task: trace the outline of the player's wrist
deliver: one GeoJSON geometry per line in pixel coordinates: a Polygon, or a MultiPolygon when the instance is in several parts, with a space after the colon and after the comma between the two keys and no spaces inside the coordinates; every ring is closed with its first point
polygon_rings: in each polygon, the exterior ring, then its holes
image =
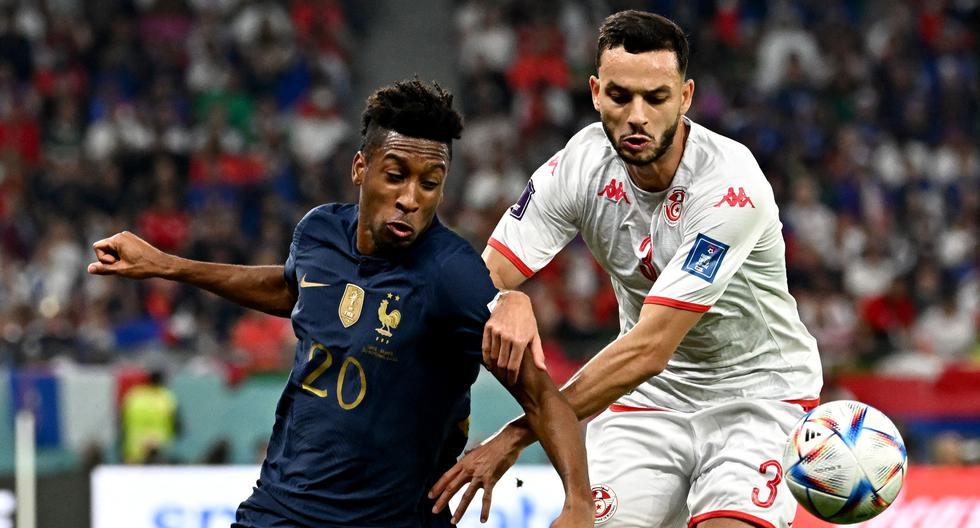
{"type": "Polygon", "coordinates": [[[595,503],[588,489],[588,493],[579,493],[569,494],[566,489],[566,496],[561,515],[576,525],[581,522],[583,526],[591,525],[594,519],[595,503]]]}
{"type": "Polygon", "coordinates": [[[518,453],[536,441],[537,439],[526,420],[523,417],[511,422],[502,429],[498,435],[500,441],[504,443],[511,452],[518,453]]]}
{"type": "Polygon", "coordinates": [[[530,301],[529,297],[525,294],[517,290],[500,290],[488,304],[488,308],[492,314],[500,305],[509,305],[514,303],[525,302],[529,305],[530,301]]]}
{"type": "Polygon", "coordinates": [[[190,261],[181,257],[167,253],[161,252],[157,262],[156,275],[160,278],[179,281],[186,280],[189,271],[186,266],[190,261]]]}

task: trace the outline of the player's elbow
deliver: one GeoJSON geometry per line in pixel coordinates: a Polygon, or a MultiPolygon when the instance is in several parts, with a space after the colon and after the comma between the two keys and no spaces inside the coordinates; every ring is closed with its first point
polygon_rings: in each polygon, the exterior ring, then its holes
{"type": "Polygon", "coordinates": [[[661,344],[657,342],[647,344],[643,347],[639,361],[637,362],[639,369],[642,373],[644,379],[659,375],[666,369],[673,351],[667,349],[661,344]]]}
{"type": "Polygon", "coordinates": [[[663,372],[666,369],[668,361],[666,359],[656,358],[649,358],[643,362],[642,368],[644,379],[656,376],[663,372]]]}

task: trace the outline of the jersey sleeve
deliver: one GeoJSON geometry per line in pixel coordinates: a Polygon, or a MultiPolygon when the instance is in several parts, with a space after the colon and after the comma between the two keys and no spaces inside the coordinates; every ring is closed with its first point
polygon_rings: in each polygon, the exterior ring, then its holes
{"type": "Polygon", "coordinates": [[[439,323],[443,326],[447,339],[453,344],[452,348],[470,356],[474,356],[482,359],[482,339],[484,327],[490,316],[489,304],[498,292],[493,284],[485,264],[472,248],[468,246],[463,250],[454,252],[443,263],[439,272],[439,276],[435,278],[439,323]]]}
{"type": "Polygon", "coordinates": [[[758,192],[746,194],[742,187],[735,187],[706,197],[693,210],[684,229],[683,242],[656,279],[644,303],[664,305],[692,311],[705,312],[719,299],[734,276],[756,246],[776,211],[771,194],[757,188],[758,192]],[[740,191],[746,201],[727,197],[730,193],[734,198],[740,191]]]}
{"type": "Polygon", "coordinates": [[[298,280],[296,276],[296,255],[299,250],[304,229],[317,209],[313,209],[304,216],[296,225],[289,248],[289,252],[284,267],[284,278],[292,290],[298,290],[298,280]]]}
{"type": "Polygon", "coordinates": [[[535,171],[517,202],[507,210],[494,230],[487,244],[502,254],[528,278],[549,263],[560,250],[572,240],[578,231],[577,223],[579,216],[573,195],[571,183],[576,176],[574,164],[564,156],[569,150],[564,149],[535,171]]]}

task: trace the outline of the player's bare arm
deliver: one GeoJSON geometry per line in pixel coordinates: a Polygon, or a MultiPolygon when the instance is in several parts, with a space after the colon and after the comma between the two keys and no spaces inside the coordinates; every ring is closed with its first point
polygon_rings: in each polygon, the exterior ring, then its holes
{"type": "Polygon", "coordinates": [[[288,318],[298,296],[288,284],[283,275],[284,266],[248,266],[212,263],[191,260],[165,253],[129,231],[124,231],[92,244],[98,261],[88,264],[88,273],[100,275],[115,275],[132,279],[163,278],[192,285],[209,291],[245,307],[288,318]]]}
{"type": "Polygon", "coordinates": [[[484,363],[499,376],[498,371],[506,374],[504,381],[508,385],[516,382],[525,350],[531,349],[534,364],[543,371],[546,367],[538,329],[529,298],[521,292],[514,290],[527,279],[510,261],[495,249],[488,246],[484,251],[482,256],[487,266],[495,286],[502,290],[490,319],[484,329],[483,348],[484,363]]]}
{"type": "MultiPolygon", "coordinates": [[[[680,341],[701,317],[701,313],[650,304],[642,308],[639,321],[635,327],[603,349],[578,372],[572,378],[561,391],[579,421],[599,412],[644,381],[662,372],[680,341]]],[[[537,440],[534,429],[530,425],[526,415],[512,421],[492,437],[470,452],[453,467],[432,489],[432,496],[437,496],[436,507],[441,509],[465,483],[491,480],[502,474],[515,462],[521,450],[537,440]]],[[[459,509],[465,510],[466,501],[460,503],[459,509]]],[[[457,511],[456,515],[461,516],[463,511],[457,511]]],[[[484,508],[488,499],[484,497],[484,508]]]]}
{"type": "MultiPolygon", "coordinates": [[[[565,492],[565,502],[562,512],[551,526],[558,527],[591,527],[594,520],[594,507],[590,491],[584,442],[577,418],[565,399],[546,372],[534,366],[529,356],[525,354],[519,370],[518,382],[509,386],[504,378],[506,371],[496,371],[495,375],[508,389],[525,411],[526,425],[540,441],[549,458],[562,480],[565,492]]],[[[478,489],[484,489],[481,521],[485,522],[488,518],[493,487],[507,468],[516,460],[518,452],[514,452],[506,465],[498,464],[497,457],[509,454],[474,450],[469,453],[450,471],[443,476],[430,493],[430,497],[445,496],[443,489],[457,491],[464,483],[470,483],[453,517],[454,523],[459,521],[478,489]]],[[[433,512],[441,511],[447,504],[439,498],[433,512]]]]}

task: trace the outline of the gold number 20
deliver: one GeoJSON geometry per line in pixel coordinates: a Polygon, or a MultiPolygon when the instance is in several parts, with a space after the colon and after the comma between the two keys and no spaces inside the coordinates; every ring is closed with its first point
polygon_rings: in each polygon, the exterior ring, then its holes
{"type": "MultiPolygon", "coordinates": [[[[346,410],[351,410],[357,407],[362,401],[366,392],[366,376],[363,367],[355,357],[346,357],[340,368],[336,386],[337,401],[340,407],[346,410]],[[359,377],[359,392],[352,402],[345,402],[342,390],[348,369],[351,365],[356,369],[359,377]]],[[[323,352],[325,360],[303,379],[302,388],[321,398],[328,397],[328,390],[314,387],[313,383],[331,367],[333,361],[332,352],[320,343],[314,343],[309,350],[308,362],[312,362],[317,350],[323,352]]]]}

